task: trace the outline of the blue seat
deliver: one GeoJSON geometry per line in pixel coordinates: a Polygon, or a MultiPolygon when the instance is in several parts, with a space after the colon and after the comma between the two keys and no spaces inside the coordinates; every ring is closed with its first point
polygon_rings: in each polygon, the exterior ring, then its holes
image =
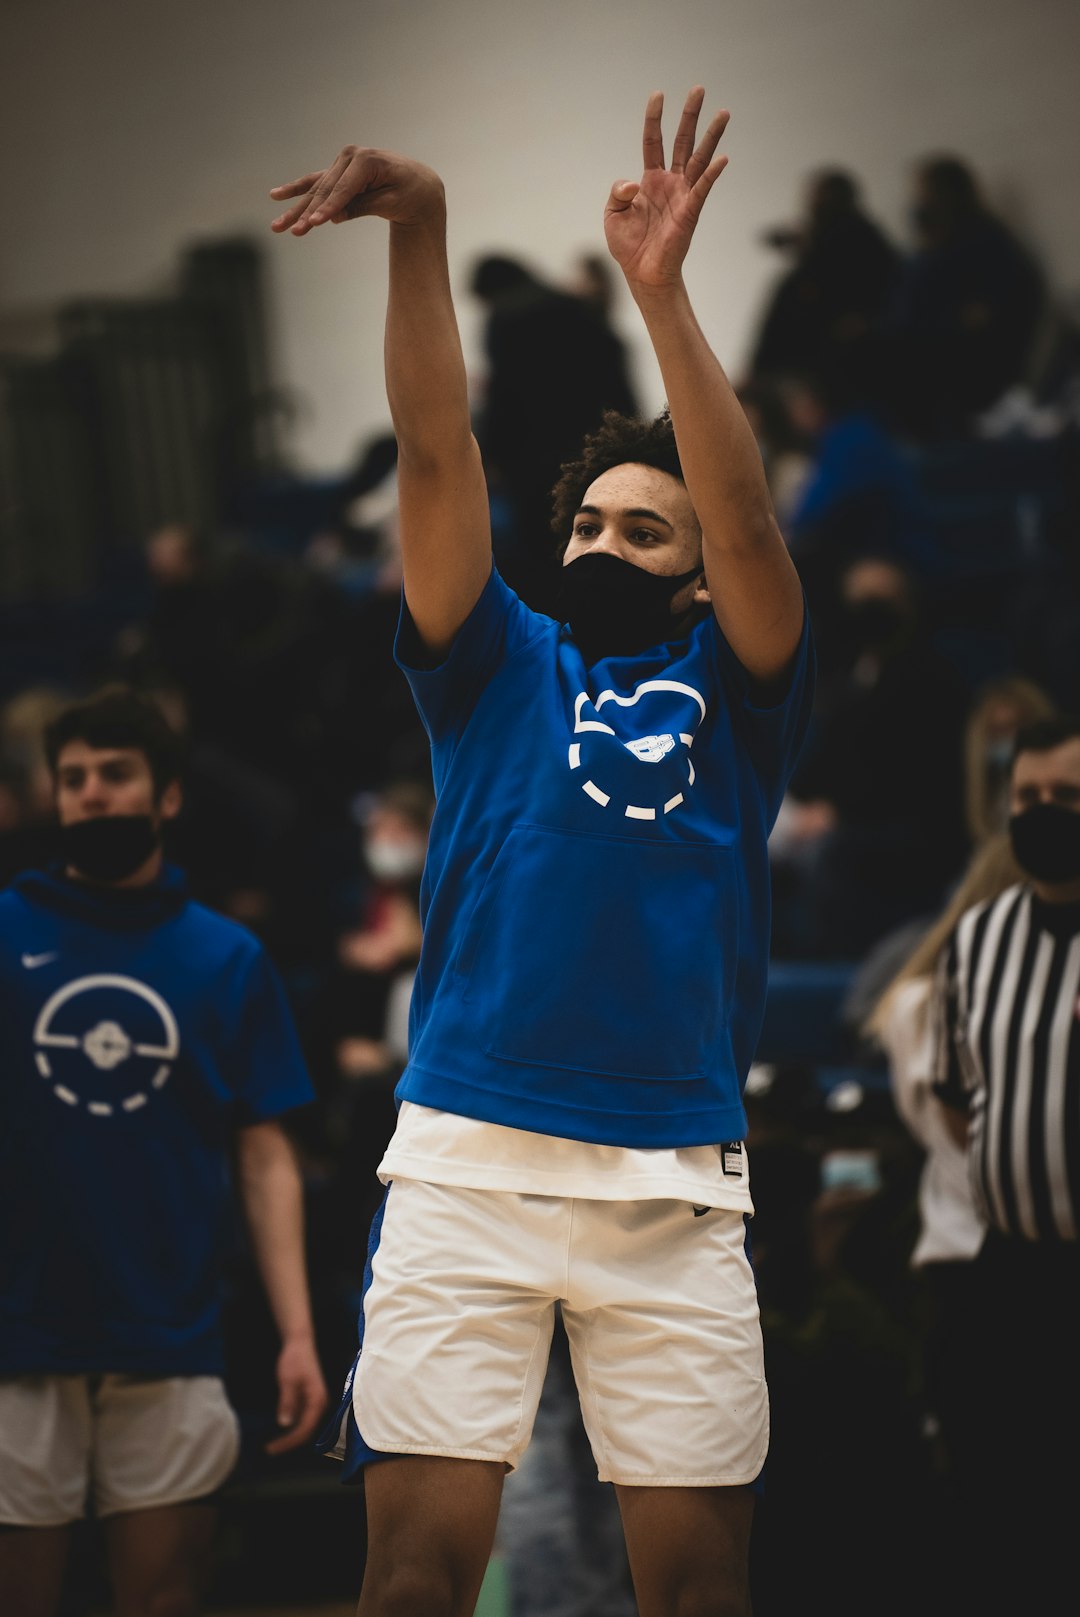
{"type": "Polygon", "coordinates": [[[857,1059],[853,1037],[841,1017],[841,1007],[859,963],[855,961],[773,961],[770,966],[764,1018],[755,1059],[765,1063],[800,1063],[841,1068],[857,1059]]]}

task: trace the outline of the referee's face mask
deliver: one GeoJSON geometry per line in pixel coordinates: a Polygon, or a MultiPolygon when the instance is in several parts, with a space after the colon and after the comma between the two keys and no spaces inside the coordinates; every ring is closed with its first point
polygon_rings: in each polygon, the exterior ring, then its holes
{"type": "Polygon", "coordinates": [[[1013,815],[1009,822],[1009,833],[1014,855],[1021,868],[1034,879],[1053,884],[1080,880],[1080,812],[1056,803],[1038,803],[1013,815]]]}

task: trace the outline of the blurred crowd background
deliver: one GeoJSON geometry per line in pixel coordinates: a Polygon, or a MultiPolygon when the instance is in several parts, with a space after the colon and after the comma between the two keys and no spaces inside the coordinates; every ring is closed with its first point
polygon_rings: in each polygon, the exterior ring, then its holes
{"type": "MultiPolygon", "coordinates": [[[[981,175],[953,153],[929,151],[915,163],[904,239],[883,229],[854,169],[831,167],[803,175],[801,210],[766,233],[775,259],[735,383],[760,444],[781,526],[805,585],[818,639],[819,685],[810,737],[772,837],[775,942],[767,1021],[749,1084],[757,1262],[774,1408],[773,1511],[759,1576],[782,1608],[785,1568],[827,1564],[831,1611],[908,1609],[947,1533],[948,1480],[920,1376],[923,1304],[913,1264],[923,1150],[898,1111],[885,1046],[865,1030],[869,1012],[955,893],[975,853],[1004,830],[1010,744],[1019,724],[1080,702],[1080,328],[1039,258],[986,201],[981,175]]],[[[426,738],[391,653],[401,586],[392,430],[367,435],[337,475],[305,473],[292,454],[292,401],[275,380],[262,245],[230,236],[184,252],[168,295],[69,301],[55,355],[0,359],[0,877],[51,858],[54,830],[42,727],[68,701],[118,679],[153,695],[187,741],[186,802],[169,847],[200,899],[252,928],[287,981],[319,1096],[293,1127],[307,1183],[309,1259],[321,1355],[332,1387],[350,1364],[367,1224],[380,1195],[374,1172],[393,1124],[393,1086],[406,1058],[408,997],[420,946],[418,891],[433,803],[426,738]]],[[[569,256],[560,280],[496,244],[472,264],[468,288],[483,325],[483,362],[473,376],[475,423],[489,477],[496,564],[531,605],[554,611],[557,574],[547,500],[559,468],[606,408],[643,411],[611,307],[616,290],[603,255],[569,256]]],[[[238,1227],[229,1294],[230,1390],[250,1435],[221,1549],[220,1596],[356,1592],[363,1522],[354,1495],[339,1501],[333,1467],[313,1454],[270,1470],[257,1447],[271,1415],[273,1334],[238,1227]],[[311,1553],[289,1556],[271,1524],[303,1521],[311,1553]]]]}

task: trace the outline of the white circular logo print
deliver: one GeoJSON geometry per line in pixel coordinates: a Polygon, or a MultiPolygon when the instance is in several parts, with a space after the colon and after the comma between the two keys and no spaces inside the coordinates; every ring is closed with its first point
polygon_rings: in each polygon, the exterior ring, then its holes
{"type": "Polygon", "coordinates": [[[706,703],[700,692],[690,685],[667,679],[652,679],[641,682],[629,697],[608,688],[593,700],[585,690],[578,693],[574,706],[574,735],[586,737],[570,743],[567,762],[571,771],[580,771],[580,789],[602,808],[614,810],[625,818],[652,821],[663,818],[684,804],[686,792],[694,785],[695,773],[690,753],[696,733],[706,714],[706,703]],[[611,718],[636,727],[632,733],[622,734],[598,714],[605,708],[611,718]],[[641,710],[623,715],[619,710],[637,709],[641,710]]]}
{"type": "Polygon", "coordinates": [[[75,979],[54,993],[38,1015],[33,1034],[37,1069],[60,1101],[72,1107],[84,1106],[90,1115],[104,1118],[139,1110],[167,1083],[181,1046],[175,1017],[166,1001],[146,984],[124,975],[100,974],[75,979]]]}

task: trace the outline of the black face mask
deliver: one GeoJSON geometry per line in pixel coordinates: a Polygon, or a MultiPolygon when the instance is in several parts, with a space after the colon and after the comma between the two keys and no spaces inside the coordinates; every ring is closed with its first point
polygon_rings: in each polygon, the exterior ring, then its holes
{"type": "Polygon", "coordinates": [[[1022,869],[1034,879],[1050,883],[1061,883],[1080,880],[1080,813],[1054,804],[1039,804],[1011,817],[1009,821],[1009,834],[1015,858],[1022,869]]]}
{"type": "Polygon", "coordinates": [[[858,653],[888,649],[901,639],[907,626],[907,620],[902,608],[896,603],[883,597],[873,596],[854,602],[846,609],[846,618],[852,651],[858,653]]]}
{"type": "Polygon", "coordinates": [[[674,594],[704,571],[700,564],[680,575],[658,575],[617,557],[588,554],[563,567],[560,585],[560,609],[588,665],[605,656],[630,656],[676,636],[676,627],[671,608],[674,594]]]}
{"type": "Polygon", "coordinates": [[[135,873],[160,846],[160,835],[149,815],[108,815],[71,823],[60,827],[60,849],[63,862],[88,880],[108,883],[120,881],[135,873]]]}

